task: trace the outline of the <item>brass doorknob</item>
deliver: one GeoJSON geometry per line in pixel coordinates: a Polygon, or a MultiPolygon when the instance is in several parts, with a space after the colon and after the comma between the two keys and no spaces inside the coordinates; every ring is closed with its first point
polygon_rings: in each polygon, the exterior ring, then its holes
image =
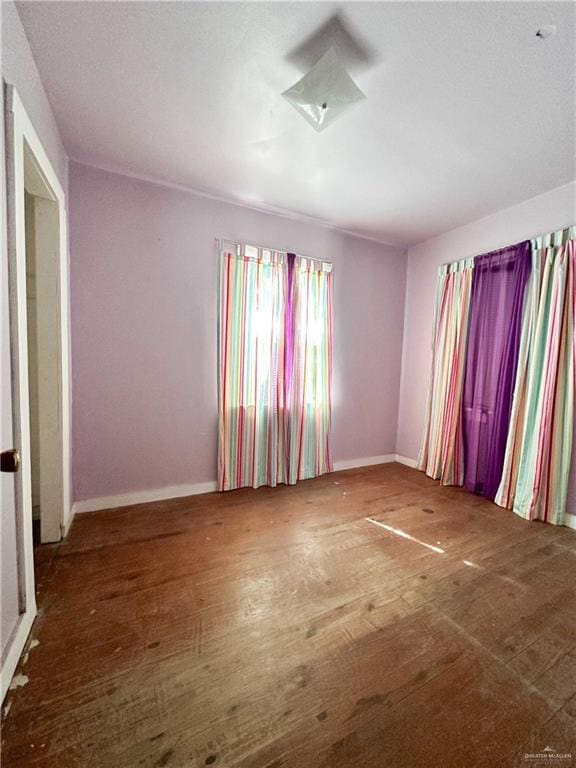
{"type": "Polygon", "coordinates": [[[19,451],[16,449],[11,449],[3,452],[0,455],[0,471],[3,472],[15,473],[19,470],[21,461],[19,451]]]}

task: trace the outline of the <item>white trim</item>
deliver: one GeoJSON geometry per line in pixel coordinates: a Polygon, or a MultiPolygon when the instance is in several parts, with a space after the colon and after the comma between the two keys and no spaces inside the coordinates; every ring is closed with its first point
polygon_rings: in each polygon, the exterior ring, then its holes
{"type": "Polygon", "coordinates": [[[13,307],[16,319],[17,379],[17,411],[15,440],[19,443],[23,466],[15,479],[22,507],[19,511],[24,517],[23,531],[26,571],[32,571],[26,589],[34,593],[31,523],[28,531],[28,520],[31,516],[30,430],[29,417],[26,282],[26,245],[24,199],[24,146],[28,146],[32,153],[37,167],[58,203],[59,215],[59,313],[60,341],[59,345],[62,460],[62,490],[63,498],[60,530],[64,533],[69,529],[72,519],[70,492],[71,484],[70,453],[70,371],[69,348],[69,275],[66,195],[14,86],[6,85],[6,112],[8,117],[9,139],[6,146],[8,178],[8,202],[9,258],[16,277],[11,287],[13,307]]]}
{"type": "Polygon", "coordinates": [[[394,462],[397,459],[394,453],[385,455],[338,461],[334,462],[334,470],[335,472],[351,469],[365,467],[369,466],[394,462]]]}
{"type": "MultiPolygon", "coordinates": [[[[73,514],[104,510],[177,498],[214,492],[218,490],[217,480],[200,483],[171,486],[110,496],[79,500],[73,503],[73,514]]],[[[396,458],[394,454],[335,462],[334,468],[335,472],[344,470],[394,462],[396,458]]]]}
{"type": "MultiPolygon", "coordinates": [[[[396,455],[396,461],[399,463],[415,469],[417,469],[417,461],[400,455],[396,455]]],[[[576,530],[576,516],[569,513],[565,514],[565,522],[563,523],[564,527],[567,527],[571,529],[576,530]]]]}
{"type": "Polygon", "coordinates": [[[24,649],[35,618],[36,610],[34,605],[34,611],[28,610],[20,615],[12,636],[8,646],[8,652],[3,662],[0,674],[1,701],[3,701],[8,690],[14,674],[18,665],[20,657],[24,649]]]}
{"type": "Polygon", "coordinates": [[[63,189],[33,126],[14,87],[4,83],[4,100],[7,207],[7,225],[11,332],[10,336],[13,380],[14,444],[21,454],[21,469],[15,476],[15,489],[18,559],[19,569],[18,576],[20,616],[15,629],[7,644],[0,671],[2,699],[8,688],[36,615],[32,517],[30,450],[30,424],[28,378],[27,311],[26,286],[26,243],[24,199],[25,180],[24,153],[26,144],[32,152],[43,179],[58,202],[59,214],[60,364],[61,389],[60,393],[62,438],[62,473],[63,489],[61,530],[65,531],[70,525],[72,512],[70,502],[70,462],[69,397],[70,383],[68,317],[69,296],[66,199],[63,189]]]}
{"type": "Polygon", "coordinates": [[[21,104],[13,88],[6,86],[5,92],[7,215],[9,282],[11,325],[10,334],[13,385],[13,440],[21,455],[21,470],[15,474],[15,508],[17,531],[18,580],[20,607],[20,616],[17,630],[8,642],[6,660],[2,666],[2,680],[9,674],[3,670],[6,663],[16,654],[16,664],[21,650],[11,648],[19,638],[18,629],[22,623],[32,621],[36,613],[32,527],[28,377],[26,281],[24,205],[24,119],[21,104]]]}
{"type": "MultiPolygon", "coordinates": [[[[99,511],[129,506],[216,492],[218,488],[217,480],[193,484],[184,484],[110,496],[75,501],[72,506],[72,514],[99,511]]],[[[334,463],[334,472],[395,462],[416,469],[417,461],[397,454],[389,454],[359,459],[338,461],[334,463]]],[[[576,530],[576,516],[568,514],[566,518],[565,526],[576,530]]]]}
{"type": "Polygon", "coordinates": [[[134,505],[214,492],[218,490],[216,480],[202,483],[171,486],[111,496],[75,501],[73,505],[74,514],[115,508],[134,505]]]}
{"type": "Polygon", "coordinates": [[[409,467],[416,469],[417,467],[417,460],[402,456],[397,453],[395,458],[396,462],[409,467]]]}

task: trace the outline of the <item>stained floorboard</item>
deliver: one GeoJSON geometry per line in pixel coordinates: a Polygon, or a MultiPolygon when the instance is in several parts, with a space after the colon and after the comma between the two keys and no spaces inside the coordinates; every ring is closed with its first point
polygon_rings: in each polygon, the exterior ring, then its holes
{"type": "Polygon", "coordinates": [[[37,549],[37,588],[40,611],[31,636],[39,642],[23,657],[19,670],[30,682],[9,693],[4,706],[2,758],[14,768],[198,768],[209,765],[243,768],[383,768],[474,768],[530,765],[525,756],[549,746],[574,756],[561,765],[576,764],[576,534],[570,530],[526,521],[460,489],[444,488],[414,470],[391,464],[333,474],[294,486],[199,496],[78,516],[65,543],[37,549]]]}

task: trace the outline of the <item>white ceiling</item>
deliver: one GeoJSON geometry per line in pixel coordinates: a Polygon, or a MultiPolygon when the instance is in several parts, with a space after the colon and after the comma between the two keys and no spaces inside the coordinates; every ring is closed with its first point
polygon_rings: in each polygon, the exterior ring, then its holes
{"type": "Polygon", "coordinates": [[[257,3],[187,2],[26,2],[17,5],[70,156],[83,162],[190,187],[262,208],[274,208],[314,217],[347,230],[392,243],[415,243],[575,179],[575,4],[560,2],[367,2],[335,4],[324,2],[257,3]],[[296,49],[338,10],[356,42],[346,53],[349,71],[368,98],[318,135],[280,95],[304,73],[302,61],[320,54],[329,34],[302,51],[296,49]],[[557,35],[544,41],[535,37],[538,27],[556,23],[557,35]]]}

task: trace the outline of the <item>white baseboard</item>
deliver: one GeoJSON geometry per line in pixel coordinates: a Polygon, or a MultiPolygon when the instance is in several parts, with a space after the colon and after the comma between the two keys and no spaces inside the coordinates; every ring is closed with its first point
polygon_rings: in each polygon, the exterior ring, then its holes
{"type": "MultiPolygon", "coordinates": [[[[217,491],[217,481],[209,481],[203,483],[179,485],[117,495],[75,501],[72,509],[74,514],[96,511],[170,499],[213,492],[217,491]]],[[[398,459],[394,453],[385,455],[349,460],[337,461],[334,465],[334,471],[338,471],[393,462],[398,459]]]]}
{"type": "Polygon", "coordinates": [[[3,702],[5,696],[8,690],[22,653],[26,644],[29,635],[36,615],[36,607],[32,606],[29,610],[20,615],[19,619],[11,639],[9,645],[0,673],[1,701],[3,702]]]}
{"type": "Polygon", "coordinates": [[[97,511],[132,505],[165,500],[213,492],[217,490],[217,484],[215,480],[209,482],[171,486],[111,496],[75,501],[73,505],[73,513],[79,513],[97,511]]]}
{"type": "MultiPolygon", "coordinates": [[[[399,463],[415,469],[417,468],[417,461],[400,455],[396,455],[395,460],[399,463]]],[[[572,529],[576,530],[576,515],[566,514],[565,519],[564,526],[572,529]]]]}
{"type": "MultiPolygon", "coordinates": [[[[83,500],[75,501],[72,508],[72,514],[96,511],[177,498],[213,492],[217,491],[217,481],[209,481],[201,483],[171,486],[143,491],[83,500]]],[[[338,461],[334,463],[334,472],[351,469],[396,462],[412,468],[417,468],[417,461],[397,454],[387,454],[385,455],[338,461]]],[[[576,516],[567,514],[565,526],[576,530],[576,516]]]]}
{"type": "Polygon", "coordinates": [[[417,467],[417,460],[406,457],[396,454],[395,458],[396,462],[407,466],[416,469],[417,467]]]}
{"type": "Polygon", "coordinates": [[[576,530],[576,515],[568,514],[566,514],[565,519],[564,526],[576,530]]]}
{"type": "Polygon", "coordinates": [[[394,453],[385,455],[355,459],[338,461],[334,462],[334,471],[339,471],[375,465],[394,462],[397,459],[394,453]]]}

